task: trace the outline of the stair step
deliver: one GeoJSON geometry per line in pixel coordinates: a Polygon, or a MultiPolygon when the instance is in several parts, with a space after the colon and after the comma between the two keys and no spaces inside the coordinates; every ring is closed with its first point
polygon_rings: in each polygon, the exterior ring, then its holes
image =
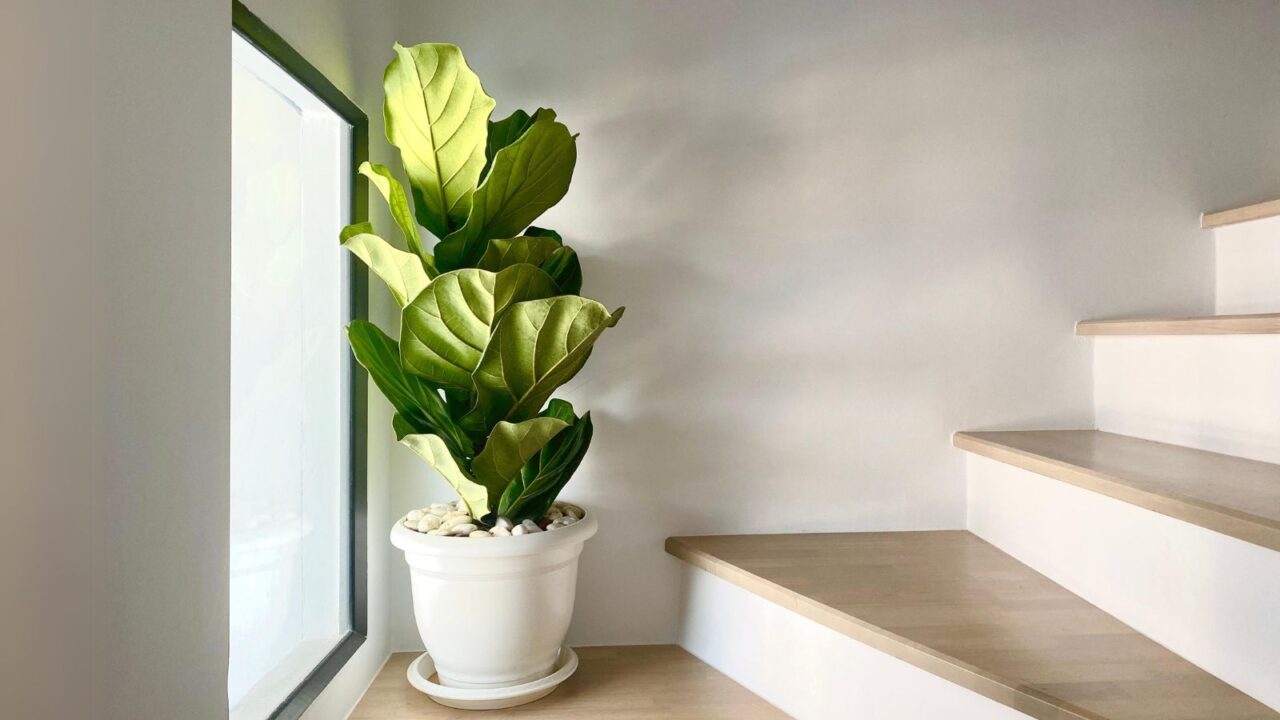
{"type": "Polygon", "coordinates": [[[1280,333],[1280,313],[1264,313],[1262,314],[1222,315],[1195,317],[1165,318],[1109,319],[1079,321],[1076,326],[1076,335],[1082,336],[1133,335],[1243,335],[1280,333]]]}
{"type": "Polygon", "coordinates": [[[1232,720],[1280,718],[1280,714],[1215,678],[966,531],[927,531],[821,534],[678,537],[667,539],[666,551],[692,565],[851,638],[1018,711],[1043,720],[1232,720]]]}
{"type": "Polygon", "coordinates": [[[1202,214],[1200,228],[1207,229],[1276,216],[1280,216],[1280,200],[1273,200],[1243,207],[1215,212],[1202,214]]]}
{"type": "Polygon", "coordinates": [[[959,432],[952,438],[955,447],[1090,490],[1233,537],[1280,551],[1280,465],[1094,430],[1055,431],[959,432]]]}
{"type": "Polygon", "coordinates": [[[564,720],[621,717],[637,720],[677,720],[681,718],[763,719],[786,718],[785,714],[673,644],[575,648],[581,662],[577,671],[550,695],[529,705],[493,713],[453,709],[439,705],[408,684],[405,671],[418,653],[393,653],[347,720],[472,720],[485,717],[555,718],[564,720]]]}

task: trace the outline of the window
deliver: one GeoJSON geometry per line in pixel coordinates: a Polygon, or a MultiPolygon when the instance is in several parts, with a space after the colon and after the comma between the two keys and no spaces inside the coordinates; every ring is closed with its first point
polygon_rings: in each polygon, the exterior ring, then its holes
{"type": "Polygon", "coordinates": [[[364,374],[351,358],[342,328],[362,313],[366,281],[364,272],[337,243],[342,226],[363,219],[362,185],[352,170],[365,151],[366,123],[363,114],[258,20],[237,4],[232,42],[232,179],[230,617],[229,707],[231,720],[297,717],[357,648],[364,635],[364,374]]]}

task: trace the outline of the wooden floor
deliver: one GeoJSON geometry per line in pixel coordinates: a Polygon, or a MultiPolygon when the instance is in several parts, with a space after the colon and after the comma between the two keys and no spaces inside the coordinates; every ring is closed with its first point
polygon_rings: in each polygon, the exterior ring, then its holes
{"type": "Polygon", "coordinates": [[[1045,720],[1069,718],[1096,720],[1275,720],[1280,714],[1226,685],[966,531],[684,537],[668,539],[667,552],[835,630],[1027,714],[1045,720]]]}
{"type": "Polygon", "coordinates": [[[955,433],[953,441],[956,447],[1100,493],[1228,535],[1280,551],[1280,465],[1092,430],[955,433]]]}
{"type": "Polygon", "coordinates": [[[780,711],[678,647],[667,645],[575,648],[581,663],[573,676],[550,695],[531,704],[507,710],[481,712],[456,710],[438,705],[410,686],[404,673],[417,653],[393,654],[351,715],[349,720],[420,720],[506,718],[559,718],[567,720],[602,718],[621,720],[738,720],[759,720],[788,717],[780,711]]]}

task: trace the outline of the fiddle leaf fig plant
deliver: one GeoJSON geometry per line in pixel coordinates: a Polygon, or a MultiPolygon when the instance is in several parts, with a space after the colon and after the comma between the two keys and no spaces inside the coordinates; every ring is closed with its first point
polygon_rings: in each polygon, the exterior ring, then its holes
{"type": "Polygon", "coordinates": [[[365,163],[358,169],[383,196],[402,240],[403,249],[377,234],[370,222],[351,225],[340,233],[340,242],[382,279],[400,309],[399,342],[368,321],[356,320],[346,329],[354,355],[395,410],[393,425],[398,440],[424,459],[456,490],[472,518],[490,525],[499,515],[516,522],[543,517],[579,465],[594,435],[590,413],[577,414],[571,403],[551,396],[581,370],[602,332],[616,324],[623,314],[580,295],[582,274],[578,256],[555,231],[531,225],[567,193],[576,161],[576,138],[550,109],[519,110],[498,121],[489,119],[496,105],[455,45],[429,43],[407,47],[396,44],[384,77],[386,135],[399,152],[410,192],[386,166],[365,163]]]}

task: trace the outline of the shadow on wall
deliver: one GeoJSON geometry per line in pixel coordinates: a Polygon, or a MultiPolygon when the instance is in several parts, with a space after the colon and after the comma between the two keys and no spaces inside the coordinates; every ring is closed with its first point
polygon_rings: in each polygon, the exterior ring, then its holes
{"type": "Polygon", "coordinates": [[[438,2],[421,11],[404,41],[447,40],[463,46],[491,94],[512,102],[495,113],[550,104],[580,136],[578,169],[568,197],[537,224],[558,229],[583,256],[587,295],[629,311],[564,394],[596,417],[597,439],[566,494],[601,514],[601,532],[586,548],[572,642],[662,642],[675,638],[677,567],[661,550],[671,534],[959,527],[965,522],[963,457],[949,446],[950,433],[961,428],[1090,426],[1092,419],[1090,344],[1071,335],[1075,320],[1106,313],[1208,310],[1211,247],[1195,230],[1195,213],[1280,175],[1280,161],[1259,160],[1257,147],[1280,147],[1272,103],[1243,88],[1280,88],[1280,79],[1261,71],[1274,48],[1263,27],[1275,10],[1147,3],[1048,4],[890,2],[785,4],[708,0],[696,3],[550,2],[534,4],[438,2]],[[1232,106],[1233,133],[1223,133],[1221,107],[1232,106]],[[528,53],[529,36],[557,51],[528,53]]]}

